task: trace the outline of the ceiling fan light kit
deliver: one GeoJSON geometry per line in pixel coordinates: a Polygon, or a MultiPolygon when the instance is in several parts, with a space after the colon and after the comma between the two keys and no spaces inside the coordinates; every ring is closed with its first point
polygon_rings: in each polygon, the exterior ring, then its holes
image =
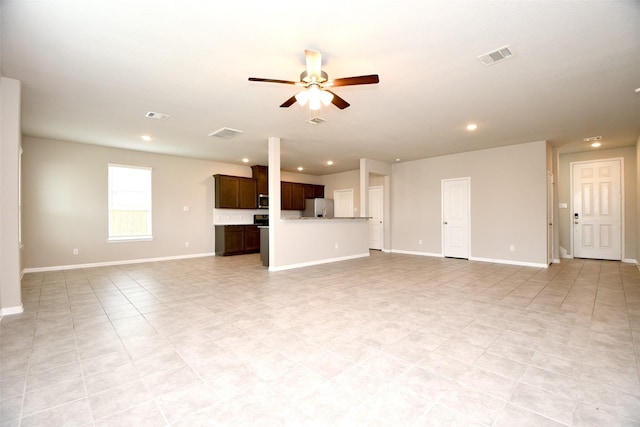
{"type": "Polygon", "coordinates": [[[305,50],[305,60],[307,69],[300,74],[300,81],[296,82],[284,80],[259,78],[251,77],[247,80],[257,82],[267,82],[302,86],[305,88],[279,106],[282,108],[287,108],[297,102],[304,107],[308,102],[310,110],[319,110],[323,104],[327,106],[332,103],[340,109],[344,109],[350,106],[350,104],[332,91],[328,90],[329,87],[335,87],[353,85],[375,84],[379,83],[379,78],[377,74],[342,78],[333,80],[329,80],[327,73],[321,70],[321,55],[318,51],[305,50]]]}
{"type": "Polygon", "coordinates": [[[334,96],[331,92],[320,90],[316,84],[312,84],[309,88],[298,92],[295,96],[296,101],[302,106],[306,105],[307,101],[309,104],[309,108],[312,110],[318,110],[321,108],[321,104],[328,106],[333,100],[334,96]]]}

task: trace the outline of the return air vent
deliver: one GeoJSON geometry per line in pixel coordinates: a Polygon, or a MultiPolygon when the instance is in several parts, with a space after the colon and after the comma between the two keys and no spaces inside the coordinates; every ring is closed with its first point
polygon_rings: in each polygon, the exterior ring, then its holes
{"type": "Polygon", "coordinates": [[[311,124],[316,125],[320,124],[326,121],[325,119],[319,117],[315,117],[311,119],[307,121],[307,122],[311,124]]]}
{"type": "Polygon", "coordinates": [[[156,112],[149,112],[144,115],[148,118],[159,120],[163,120],[164,121],[170,118],[170,115],[156,112]]]}
{"type": "Polygon", "coordinates": [[[595,142],[600,141],[602,140],[602,136],[592,136],[594,137],[589,137],[583,138],[583,141],[586,142],[595,142]]]}
{"type": "Polygon", "coordinates": [[[477,58],[483,65],[487,66],[492,65],[510,58],[515,56],[509,45],[503,47],[498,49],[479,56],[477,58]]]}
{"type": "Polygon", "coordinates": [[[244,132],[239,130],[224,127],[222,128],[217,130],[209,134],[209,136],[217,137],[219,138],[226,139],[230,139],[244,132]]]}

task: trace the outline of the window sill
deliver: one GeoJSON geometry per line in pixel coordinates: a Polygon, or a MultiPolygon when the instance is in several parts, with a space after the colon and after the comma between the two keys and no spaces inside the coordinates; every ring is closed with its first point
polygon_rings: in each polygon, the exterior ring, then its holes
{"type": "Polygon", "coordinates": [[[107,242],[110,243],[116,243],[137,242],[142,242],[151,241],[155,238],[152,236],[133,236],[131,237],[112,237],[108,238],[107,242]]]}

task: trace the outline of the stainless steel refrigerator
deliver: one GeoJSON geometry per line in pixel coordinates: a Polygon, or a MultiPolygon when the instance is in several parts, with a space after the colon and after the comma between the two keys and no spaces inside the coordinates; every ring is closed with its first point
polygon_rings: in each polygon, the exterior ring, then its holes
{"type": "Polygon", "coordinates": [[[305,199],[305,209],[302,214],[303,217],[330,218],[334,218],[334,204],[332,199],[318,198],[312,199],[305,199]]]}

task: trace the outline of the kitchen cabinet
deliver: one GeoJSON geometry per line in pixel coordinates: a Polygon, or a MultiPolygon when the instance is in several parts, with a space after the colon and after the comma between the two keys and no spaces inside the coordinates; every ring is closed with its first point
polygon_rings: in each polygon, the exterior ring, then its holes
{"type": "Polygon", "coordinates": [[[215,183],[215,208],[244,209],[257,209],[257,181],[252,178],[240,177],[216,174],[218,175],[214,175],[215,183]]]}
{"type": "Polygon", "coordinates": [[[305,195],[304,197],[305,199],[310,198],[324,198],[324,186],[322,185],[308,184],[304,184],[304,191],[305,195]]]}
{"type": "Polygon", "coordinates": [[[281,184],[281,210],[304,210],[304,184],[282,181],[281,184]]]}
{"type": "Polygon", "coordinates": [[[281,210],[305,210],[305,198],[320,198],[324,197],[324,186],[321,185],[297,183],[282,181],[281,184],[281,210]]]}
{"type": "Polygon", "coordinates": [[[251,167],[252,171],[252,177],[256,180],[257,184],[257,194],[268,195],[268,166],[255,165],[251,167]]]}
{"type": "Polygon", "coordinates": [[[260,253],[260,231],[256,225],[224,225],[222,226],[215,226],[215,251],[216,255],[223,256],[256,253],[260,253]]]}

